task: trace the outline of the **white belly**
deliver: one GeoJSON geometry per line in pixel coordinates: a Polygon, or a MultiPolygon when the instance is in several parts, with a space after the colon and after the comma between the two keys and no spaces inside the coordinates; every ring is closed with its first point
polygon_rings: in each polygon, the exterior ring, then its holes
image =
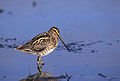
{"type": "Polygon", "coordinates": [[[48,49],[43,51],[38,55],[43,56],[47,55],[52,52],[55,48],[53,49],[48,49]]]}

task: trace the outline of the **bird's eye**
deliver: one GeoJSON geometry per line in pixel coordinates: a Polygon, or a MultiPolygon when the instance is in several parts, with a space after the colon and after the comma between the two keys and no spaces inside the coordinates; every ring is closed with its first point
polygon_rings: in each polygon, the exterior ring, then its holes
{"type": "Polygon", "coordinates": [[[55,29],[54,32],[56,32],[55,29]]]}

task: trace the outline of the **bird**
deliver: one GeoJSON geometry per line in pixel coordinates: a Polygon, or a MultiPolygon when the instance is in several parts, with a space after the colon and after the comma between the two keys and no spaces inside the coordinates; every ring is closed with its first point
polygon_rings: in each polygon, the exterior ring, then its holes
{"type": "Polygon", "coordinates": [[[15,48],[15,50],[17,50],[27,53],[39,56],[37,58],[37,65],[38,67],[40,62],[43,66],[44,64],[44,63],[41,59],[41,57],[45,56],[51,53],[58,45],[58,38],[59,38],[67,49],[69,52],[70,50],[68,47],[61,38],[60,36],[60,32],[58,28],[54,26],[50,28],[48,32],[46,32],[39,34],[36,36],[31,40],[26,43],[27,44],[21,45],[15,48]]]}

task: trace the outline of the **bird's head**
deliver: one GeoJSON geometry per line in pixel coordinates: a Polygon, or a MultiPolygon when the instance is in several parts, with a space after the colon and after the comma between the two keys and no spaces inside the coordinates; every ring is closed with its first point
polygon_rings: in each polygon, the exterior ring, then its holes
{"type": "Polygon", "coordinates": [[[61,38],[59,34],[60,34],[60,32],[58,28],[57,27],[53,27],[49,29],[51,30],[47,31],[52,34],[50,35],[53,35],[59,38],[68,50],[69,52],[70,50],[61,38]]]}
{"type": "Polygon", "coordinates": [[[51,32],[53,34],[58,36],[60,32],[58,28],[57,27],[54,27],[50,28],[51,29],[47,32],[51,32]]]}

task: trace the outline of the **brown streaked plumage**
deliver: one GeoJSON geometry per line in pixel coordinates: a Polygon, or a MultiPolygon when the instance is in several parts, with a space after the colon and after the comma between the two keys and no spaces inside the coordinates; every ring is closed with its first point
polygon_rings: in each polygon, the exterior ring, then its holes
{"type": "Polygon", "coordinates": [[[49,54],[50,53],[57,47],[58,43],[58,38],[59,38],[68,50],[69,51],[70,51],[68,47],[67,46],[60,37],[59,34],[59,29],[57,27],[53,27],[47,32],[43,33],[36,36],[31,40],[25,44],[17,47],[16,49],[15,47],[15,49],[23,52],[32,54],[37,55],[38,55],[37,62],[38,67],[39,65],[39,60],[42,64],[43,65],[45,64],[41,61],[41,57],[49,54]]]}

